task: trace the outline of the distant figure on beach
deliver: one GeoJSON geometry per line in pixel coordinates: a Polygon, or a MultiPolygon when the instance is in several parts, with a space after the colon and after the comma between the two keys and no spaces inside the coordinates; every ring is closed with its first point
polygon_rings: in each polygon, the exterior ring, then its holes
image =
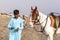
{"type": "Polygon", "coordinates": [[[8,40],[21,40],[21,37],[22,31],[24,27],[24,20],[19,17],[19,10],[14,10],[14,17],[12,18],[11,19],[8,25],[8,27],[10,31],[8,40]]]}

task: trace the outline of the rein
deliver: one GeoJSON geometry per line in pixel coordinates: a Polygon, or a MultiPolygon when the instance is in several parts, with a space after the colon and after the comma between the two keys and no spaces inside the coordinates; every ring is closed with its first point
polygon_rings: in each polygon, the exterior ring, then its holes
{"type": "MultiPolygon", "coordinates": [[[[46,30],[45,29],[48,19],[48,16],[47,16],[45,25],[42,29],[42,32],[46,30]]],[[[40,25],[41,25],[41,24],[40,23],[40,25]]]]}

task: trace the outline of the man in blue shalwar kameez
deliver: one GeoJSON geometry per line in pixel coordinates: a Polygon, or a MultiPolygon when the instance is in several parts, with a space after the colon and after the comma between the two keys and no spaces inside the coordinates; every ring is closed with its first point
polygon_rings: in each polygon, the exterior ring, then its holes
{"type": "Polygon", "coordinates": [[[21,40],[21,34],[24,27],[23,24],[24,20],[19,17],[19,10],[14,10],[14,17],[12,18],[11,19],[8,25],[8,27],[10,31],[8,40],[21,40]]]}

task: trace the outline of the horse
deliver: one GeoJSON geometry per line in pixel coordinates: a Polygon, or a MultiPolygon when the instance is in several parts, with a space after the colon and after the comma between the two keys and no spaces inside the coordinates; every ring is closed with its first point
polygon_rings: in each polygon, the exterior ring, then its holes
{"type": "Polygon", "coordinates": [[[37,9],[37,6],[35,6],[34,10],[32,6],[31,7],[31,15],[29,17],[29,24],[32,28],[33,27],[35,23],[39,21],[38,19],[37,21],[39,14],[39,13],[37,9]]]}
{"type": "MultiPolygon", "coordinates": [[[[44,30],[44,31],[48,36],[48,40],[53,40],[53,36],[55,32],[56,29],[55,28],[51,26],[51,21],[50,17],[40,12],[39,13],[39,21],[41,26],[44,30]]],[[[58,28],[58,31],[57,29],[56,34],[60,34],[59,30],[60,32],[60,28],[58,28]]]]}
{"type": "MultiPolygon", "coordinates": [[[[55,28],[51,26],[51,20],[49,14],[48,16],[42,13],[43,12],[38,12],[39,14],[37,18],[36,16],[37,20],[36,18],[37,21],[38,19],[42,29],[44,29],[43,31],[47,36],[48,34],[48,36],[47,40],[53,40],[53,36],[55,32],[56,29],[55,28]]],[[[58,31],[57,29],[56,34],[60,34],[59,30],[60,32],[60,28],[58,28],[58,31]]],[[[32,16],[34,12],[33,9],[34,11],[34,9],[31,8],[32,12],[32,16]]],[[[32,19],[34,19],[34,21],[33,22],[31,23],[33,26],[33,23],[35,21],[35,18],[32,17],[32,19]]],[[[35,10],[36,12],[37,10],[38,9],[35,10]]]]}

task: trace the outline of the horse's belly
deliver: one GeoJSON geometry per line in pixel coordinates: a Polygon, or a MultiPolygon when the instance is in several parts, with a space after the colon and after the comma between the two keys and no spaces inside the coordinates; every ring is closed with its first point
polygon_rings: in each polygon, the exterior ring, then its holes
{"type": "Polygon", "coordinates": [[[45,29],[45,33],[48,34],[53,34],[54,32],[54,28],[52,27],[46,27],[45,29]]]}

